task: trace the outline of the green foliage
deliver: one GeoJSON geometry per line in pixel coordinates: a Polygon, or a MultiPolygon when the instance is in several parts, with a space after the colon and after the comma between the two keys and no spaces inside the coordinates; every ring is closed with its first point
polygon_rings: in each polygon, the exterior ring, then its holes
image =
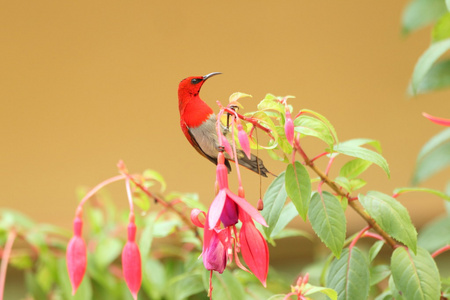
{"type": "Polygon", "coordinates": [[[405,248],[399,247],[393,252],[391,260],[392,277],[396,287],[404,295],[406,299],[416,300],[423,299],[440,299],[440,278],[437,266],[430,254],[425,250],[419,247],[417,250],[417,254],[412,253],[405,248]]]}
{"type": "Polygon", "coordinates": [[[305,220],[307,215],[310,201],[311,197],[311,181],[308,173],[305,167],[297,161],[293,164],[288,164],[285,174],[285,185],[287,194],[294,204],[300,216],[305,220]]]}
{"type": "Polygon", "coordinates": [[[311,200],[310,209],[308,213],[308,217],[315,232],[336,257],[340,256],[344,244],[346,232],[346,220],[344,212],[337,198],[328,192],[323,192],[322,194],[318,193],[314,193],[311,200]]]}
{"type": "Polygon", "coordinates": [[[338,293],[338,300],[347,299],[367,299],[369,292],[370,283],[369,262],[365,254],[356,247],[349,249],[345,249],[339,259],[335,259],[331,265],[328,274],[327,285],[338,293]]]}

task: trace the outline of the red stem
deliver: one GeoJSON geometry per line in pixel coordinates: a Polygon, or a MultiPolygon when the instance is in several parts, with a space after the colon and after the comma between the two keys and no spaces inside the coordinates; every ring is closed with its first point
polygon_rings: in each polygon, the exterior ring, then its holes
{"type": "Polygon", "coordinates": [[[77,211],[81,210],[85,202],[97,192],[102,188],[107,185],[114,182],[125,179],[126,178],[125,175],[121,174],[116,176],[115,176],[104,181],[100,183],[88,192],[83,199],[79,203],[77,211]]]}
{"type": "Polygon", "coordinates": [[[329,154],[328,152],[324,152],[320,154],[310,160],[312,162],[320,158],[329,154]]]}
{"type": "Polygon", "coordinates": [[[434,258],[438,255],[449,250],[450,250],[450,245],[447,245],[435,251],[431,256],[434,258]]]}
{"type": "Polygon", "coordinates": [[[2,257],[2,259],[0,267],[0,300],[3,300],[4,294],[4,290],[6,278],[6,274],[9,260],[14,242],[17,234],[15,230],[13,229],[9,232],[8,236],[4,249],[2,257]]]}
{"type": "Polygon", "coordinates": [[[381,241],[385,241],[383,237],[378,234],[369,232],[365,232],[364,235],[364,237],[370,237],[381,241]]]}
{"type": "Polygon", "coordinates": [[[255,126],[270,134],[271,130],[261,125],[258,121],[253,118],[246,117],[227,107],[225,107],[224,110],[225,111],[228,113],[236,115],[238,118],[247,122],[251,123],[255,126]]]}
{"type": "Polygon", "coordinates": [[[367,226],[361,230],[358,234],[353,240],[349,246],[349,250],[351,250],[355,245],[358,240],[372,227],[369,225],[367,226]]]}

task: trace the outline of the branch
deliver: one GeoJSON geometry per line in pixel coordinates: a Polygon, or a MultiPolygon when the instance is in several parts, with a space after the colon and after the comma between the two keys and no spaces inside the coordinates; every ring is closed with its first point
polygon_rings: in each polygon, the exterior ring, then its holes
{"type": "Polygon", "coordinates": [[[324,183],[328,185],[337,195],[344,197],[348,199],[349,206],[353,208],[371,227],[375,231],[382,236],[385,241],[393,248],[398,246],[397,242],[390,237],[375,221],[364,209],[358,200],[343,192],[339,186],[333,181],[321,170],[316,166],[312,160],[310,160],[301,147],[298,138],[295,141],[295,147],[300,154],[304,160],[306,165],[312,169],[321,179],[324,183]]]}

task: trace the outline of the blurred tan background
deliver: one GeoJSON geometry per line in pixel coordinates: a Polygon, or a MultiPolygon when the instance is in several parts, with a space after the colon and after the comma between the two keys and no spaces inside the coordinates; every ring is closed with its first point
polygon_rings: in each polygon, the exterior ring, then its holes
{"type": "MultiPolygon", "coordinates": [[[[405,38],[400,35],[401,12],[408,1],[352,1],[109,1],[105,2],[79,1],[2,1],[0,13],[0,138],[0,205],[20,210],[41,222],[48,222],[69,227],[77,204],[75,190],[79,185],[92,186],[117,174],[116,163],[122,158],[132,173],[149,168],[159,171],[167,181],[169,190],[199,193],[202,201],[212,200],[215,168],[191,148],[180,130],[177,97],[177,84],[185,77],[219,71],[224,74],[207,81],[202,91],[202,98],[216,109],[215,100],[226,101],[231,93],[238,91],[252,94],[255,98],[243,102],[247,111],[253,110],[266,93],[297,96],[292,102],[296,111],[302,108],[313,109],[328,117],[335,127],[341,140],[363,137],[380,139],[393,176],[389,180],[377,166],[372,167],[365,178],[370,182],[366,189],[378,189],[390,194],[395,187],[408,185],[418,151],[427,140],[442,129],[421,117],[421,111],[449,118],[448,90],[408,100],[405,91],[415,63],[429,44],[429,28],[405,38]]],[[[441,201],[425,195],[407,195],[400,199],[411,212],[414,222],[419,226],[443,210],[441,201]]],[[[255,203],[258,196],[258,178],[245,170],[243,176],[249,201],[255,203]]],[[[121,182],[114,188],[116,201],[126,207],[125,193],[121,182]]],[[[277,173],[285,167],[270,160],[263,154],[268,168],[277,173]]],[[[313,156],[319,144],[311,140],[309,155],[313,156]]],[[[443,190],[445,181],[440,179],[430,186],[443,190]]],[[[362,225],[363,221],[354,216],[351,225],[362,225]]],[[[263,179],[263,188],[271,181],[263,179]]]]}

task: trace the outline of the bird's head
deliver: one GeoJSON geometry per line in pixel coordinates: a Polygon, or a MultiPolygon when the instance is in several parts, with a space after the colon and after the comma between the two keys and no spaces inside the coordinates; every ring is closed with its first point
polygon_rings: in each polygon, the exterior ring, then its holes
{"type": "Polygon", "coordinates": [[[189,98],[193,96],[197,96],[204,82],[209,78],[215,75],[222,74],[219,72],[214,72],[203,76],[196,76],[188,77],[184,79],[180,82],[178,90],[179,100],[182,101],[182,99],[189,98]]]}

